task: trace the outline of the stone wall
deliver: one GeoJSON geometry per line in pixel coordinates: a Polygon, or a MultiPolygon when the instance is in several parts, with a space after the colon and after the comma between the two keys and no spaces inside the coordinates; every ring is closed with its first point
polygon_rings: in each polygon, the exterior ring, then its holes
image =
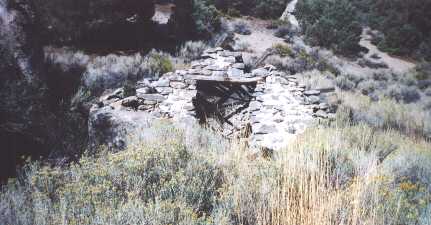
{"type": "Polygon", "coordinates": [[[188,70],[179,70],[164,75],[158,80],[143,80],[138,82],[135,96],[123,98],[121,89],[110,95],[102,97],[99,105],[93,108],[93,112],[103,110],[144,112],[157,118],[167,118],[177,121],[191,123],[203,123],[230,138],[234,137],[247,138],[252,147],[259,148],[279,149],[287,145],[292,138],[303,131],[317,118],[327,119],[333,117],[328,106],[323,100],[318,90],[305,90],[305,87],[300,85],[294,76],[289,76],[283,72],[278,71],[273,65],[267,65],[250,72],[246,72],[241,52],[233,52],[218,48],[207,50],[199,60],[193,62],[188,70]]]}

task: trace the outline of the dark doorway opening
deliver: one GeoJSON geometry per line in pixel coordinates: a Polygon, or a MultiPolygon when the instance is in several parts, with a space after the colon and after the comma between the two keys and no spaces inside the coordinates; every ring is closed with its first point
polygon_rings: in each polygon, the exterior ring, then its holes
{"type": "Polygon", "coordinates": [[[213,129],[223,132],[227,130],[233,131],[237,131],[241,130],[240,124],[238,124],[238,118],[235,118],[248,108],[250,103],[253,99],[253,93],[257,84],[256,82],[244,83],[238,83],[214,81],[197,81],[197,95],[194,102],[197,117],[201,123],[213,129]]]}

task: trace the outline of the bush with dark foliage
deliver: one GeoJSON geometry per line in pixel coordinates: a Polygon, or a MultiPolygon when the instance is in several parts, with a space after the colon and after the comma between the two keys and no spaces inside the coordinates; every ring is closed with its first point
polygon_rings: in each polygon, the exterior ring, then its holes
{"type": "Polygon", "coordinates": [[[171,29],[179,39],[187,39],[193,37],[200,37],[207,38],[219,30],[220,26],[220,16],[217,10],[213,4],[212,0],[184,0],[176,2],[176,7],[174,15],[171,18],[169,22],[171,29]]]}
{"type": "Polygon", "coordinates": [[[419,58],[424,58],[431,61],[431,1],[427,0],[412,0],[408,1],[398,0],[356,0],[355,3],[367,12],[367,20],[370,26],[384,33],[384,37],[378,42],[379,46],[384,50],[394,54],[415,56],[419,58]]]}
{"type": "Polygon", "coordinates": [[[262,18],[279,18],[282,14],[285,9],[287,4],[290,0],[215,0],[215,4],[217,8],[224,12],[228,12],[233,10],[239,11],[241,14],[254,16],[262,18]]]}
{"type": "Polygon", "coordinates": [[[39,19],[44,30],[48,38],[62,43],[67,42],[79,41],[86,34],[92,31],[97,34],[97,32],[111,26],[116,25],[122,26],[131,22],[127,20],[136,15],[136,22],[148,22],[153,16],[155,11],[153,1],[149,0],[86,0],[58,0],[54,1],[48,0],[34,0],[31,7],[34,7],[35,14],[39,19]]]}
{"type": "Polygon", "coordinates": [[[312,45],[315,45],[329,48],[338,53],[349,55],[357,53],[360,49],[359,42],[362,29],[360,24],[358,21],[358,15],[355,7],[347,0],[303,0],[298,2],[297,9],[297,15],[307,39],[312,45]]]}

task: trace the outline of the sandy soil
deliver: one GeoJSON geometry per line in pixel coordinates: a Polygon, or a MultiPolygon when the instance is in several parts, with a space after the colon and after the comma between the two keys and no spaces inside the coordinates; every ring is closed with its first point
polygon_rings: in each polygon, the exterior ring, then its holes
{"type": "Polygon", "coordinates": [[[159,23],[160,24],[167,24],[173,12],[172,13],[172,8],[176,5],[172,4],[156,4],[155,7],[155,14],[152,19],[154,21],[159,23]]]}
{"type": "Polygon", "coordinates": [[[235,37],[238,42],[245,42],[249,44],[252,51],[257,54],[261,54],[265,52],[269,48],[278,43],[284,43],[284,40],[280,38],[274,36],[275,30],[270,30],[265,28],[269,25],[270,21],[253,18],[246,19],[242,18],[241,19],[237,19],[232,22],[234,23],[243,22],[249,27],[251,31],[251,35],[244,35],[236,34],[235,37]]]}

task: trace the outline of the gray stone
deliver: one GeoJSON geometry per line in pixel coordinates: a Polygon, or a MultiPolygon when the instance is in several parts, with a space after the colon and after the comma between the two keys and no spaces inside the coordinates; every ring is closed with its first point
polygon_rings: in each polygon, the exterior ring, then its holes
{"type": "Polygon", "coordinates": [[[324,118],[324,119],[328,118],[328,114],[324,111],[322,110],[320,110],[315,113],[314,114],[315,117],[324,118]]]}
{"type": "Polygon", "coordinates": [[[244,70],[245,68],[245,64],[243,63],[236,63],[231,66],[234,68],[244,70]]]}
{"type": "Polygon", "coordinates": [[[152,86],[155,87],[169,87],[170,84],[170,80],[165,78],[162,78],[157,81],[152,83],[152,86]]]}
{"type": "Polygon", "coordinates": [[[320,102],[320,98],[317,96],[313,96],[315,95],[311,96],[310,96],[307,98],[308,102],[308,103],[313,104],[318,104],[320,102]]]}
{"type": "Polygon", "coordinates": [[[308,90],[304,92],[304,95],[309,96],[313,96],[320,95],[320,91],[316,90],[308,90]]]}
{"type": "Polygon", "coordinates": [[[147,79],[142,80],[138,81],[136,85],[138,89],[140,88],[149,87],[151,86],[151,82],[147,79]]]}
{"type": "Polygon", "coordinates": [[[136,96],[143,99],[146,101],[151,101],[162,102],[167,99],[166,98],[166,97],[162,95],[158,94],[140,94],[136,96]]]}
{"type": "Polygon", "coordinates": [[[145,94],[150,94],[154,92],[154,89],[149,87],[142,87],[144,88],[140,88],[136,90],[136,93],[145,94]]]}
{"type": "Polygon", "coordinates": [[[217,77],[222,77],[227,76],[227,71],[213,71],[212,74],[212,76],[217,77]]]}
{"type": "Polygon", "coordinates": [[[190,90],[196,90],[197,88],[197,86],[195,85],[189,85],[187,89],[190,90]]]}
{"type": "Polygon", "coordinates": [[[261,106],[262,106],[259,102],[253,101],[249,104],[249,111],[251,112],[260,110],[261,106]]]}
{"type": "Polygon", "coordinates": [[[188,85],[197,85],[197,81],[196,80],[192,80],[189,79],[185,80],[185,83],[188,85]]]}
{"type": "Polygon", "coordinates": [[[199,61],[195,61],[191,63],[191,68],[195,69],[203,67],[202,66],[202,65],[199,61]]]}
{"type": "Polygon", "coordinates": [[[323,110],[327,110],[329,107],[330,106],[326,103],[323,103],[319,104],[319,109],[323,110]]]}
{"type": "Polygon", "coordinates": [[[239,69],[233,68],[229,69],[227,72],[228,76],[233,77],[239,77],[244,75],[244,71],[239,69]]]}
{"type": "Polygon", "coordinates": [[[278,131],[275,125],[268,125],[264,124],[260,126],[256,129],[255,134],[265,134],[274,133],[278,132],[278,131]]]}
{"type": "Polygon", "coordinates": [[[274,122],[279,123],[281,123],[285,120],[282,118],[276,118],[275,117],[274,122]]]}
{"type": "MultiPolygon", "coordinates": [[[[173,89],[170,87],[157,87],[156,89],[158,93],[164,95],[168,95],[172,93],[173,93],[173,89]]],[[[144,94],[143,92],[142,94],[144,94]]]]}
{"type": "Polygon", "coordinates": [[[211,48],[204,51],[204,53],[216,53],[224,50],[222,49],[224,48],[218,47],[214,48],[211,48]]]}
{"type": "Polygon", "coordinates": [[[209,65],[203,69],[206,69],[204,70],[217,71],[225,71],[229,68],[228,65],[212,64],[213,65],[209,65]]]}
{"type": "Polygon", "coordinates": [[[266,77],[270,75],[269,71],[265,70],[267,69],[260,68],[258,69],[256,69],[252,71],[252,75],[256,77],[266,77]]]}
{"type": "Polygon", "coordinates": [[[201,69],[189,69],[188,71],[187,69],[187,74],[194,75],[200,75],[201,73],[201,69]]]}
{"type": "Polygon", "coordinates": [[[212,59],[216,59],[217,58],[217,54],[213,53],[205,53],[203,54],[202,54],[201,58],[204,59],[208,59],[208,58],[212,59]]]}
{"type": "Polygon", "coordinates": [[[223,51],[218,53],[219,55],[223,57],[227,57],[234,56],[234,52],[229,51],[225,50],[223,51]]]}
{"type": "Polygon", "coordinates": [[[146,111],[154,109],[154,106],[150,105],[147,105],[143,104],[145,105],[140,105],[138,108],[138,110],[142,111],[146,111]]]}
{"type": "Polygon", "coordinates": [[[184,110],[191,111],[195,110],[195,108],[193,104],[186,104],[188,105],[184,105],[183,108],[184,110]]]}
{"type": "MultiPolygon", "coordinates": [[[[175,73],[176,75],[183,76],[187,74],[187,71],[185,70],[177,70],[175,73]]],[[[171,80],[173,80],[172,78],[171,80]]]]}
{"type": "Polygon", "coordinates": [[[222,60],[225,62],[234,64],[236,61],[235,57],[226,57],[222,60]]]}
{"type": "Polygon", "coordinates": [[[268,64],[264,66],[264,69],[268,70],[269,72],[273,71],[277,69],[275,66],[268,64]]]}
{"type": "Polygon", "coordinates": [[[212,74],[212,72],[208,70],[202,70],[201,69],[200,74],[206,76],[211,76],[212,74]]]}
{"type": "Polygon", "coordinates": [[[170,82],[170,86],[175,89],[185,89],[187,86],[185,83],[181,82],[170,82]]]}

